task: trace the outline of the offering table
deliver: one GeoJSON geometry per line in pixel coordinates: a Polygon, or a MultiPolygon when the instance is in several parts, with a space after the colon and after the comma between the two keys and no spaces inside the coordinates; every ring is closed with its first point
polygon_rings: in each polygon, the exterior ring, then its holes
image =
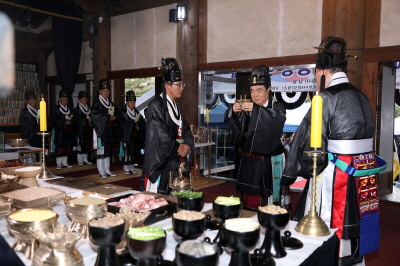
{"type": "MultiPolygon", "coordinates": [[[[299,234],[294,229],[297,223],[290,221],[286,228],[282,231],[282,235],[285,230],[290,230],[293,237],[297,238],[303,242],[304,248],[297,250],[287,250],[287,256],[283,258],[274,259],[277,266],[309,265],[337,265],[337,246],[338,240],[335,234],[335,230],[331,229],[329,235],[324,237],[311,237],[299,234]]],[[[97,246],[93,245],[89,239],[82,239],[77,242],[76,246],[77,250],[81,253],[84,258],[84,265],[91,266],[95,264],[97,255],[97,246]]],[[[178,239],[172,230],[168,230],[167,235],[167,245],[162,255],[164,259],[172,261],[175,257],[175,248],[178,243],[175,239],[178,239]]],[[[53,210],[59,214],[58,224],[66,224],[70,226],[71,222],[66,215],[64,202],[60,202],[53,207],[53,210]]],[[[11,247],[15,239],[10,236],[7,229],[6,216],[0,217],[0,233],[11,247]]],[[[42,181],[41,186],[53,187],[60,190],[64,190],[69,195],[83,191],[75,189],[51,185],[42,181]]],[[[153,226],[161,226],[164,230],[172,229],[171,217],[155,224],[153,226]]],[[[219,265],[224,266],[229,264],[230,258],[229,251],[223,253],[220,257],[219,265]]],[[[199,239],[206,237],[214,238],[218,231],[206,231],[199,239]]],[[[31,265],[31,261],[26,259],[22,253],[17,252],[18,256],[25,265],[31,265]]],[[[111,196],[118,196],[127,194],[140,193],[136,191],[131,190],[114,194],[111,196]]],[[[256,248],[259,248],[264,239],[264,232],[262,231],[256,248]]],[[[204,206],[203,211],[211,210],[213,204],[209,203],[204,206]]],[[[257,222],[257,215],[251,218],[257,222]]]]}

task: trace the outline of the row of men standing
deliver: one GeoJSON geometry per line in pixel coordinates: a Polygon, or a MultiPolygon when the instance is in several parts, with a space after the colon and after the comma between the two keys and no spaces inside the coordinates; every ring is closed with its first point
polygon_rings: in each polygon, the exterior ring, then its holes
{"type": "MultiPolygon", "coordinates": [[[[66,90],[62,89],[59,94],[59,100],[56,106],[51,110],[50,121],[52,128],[51,142],[50,149],[54,154],[56,158],[57,169],[73,167],[68,162],[68,157],[76,152],[78,165],[91,164],[87,155],[93,151],[93,156],[96,160],[98,172],[101,178],[105,178],[116,175],[110,171],[110,157],[114,155],[118,156],[122,162],[125,175],[138,173],[134,168],[135,163],[141,163],[145,140],[145,130],[146,124],[144,118],[135,107],[136,97],[134,91],[127,91],[126,96],[126,104],[122,109],[118,109],[110,99],[110,84],[108,80],[102,79],[99,85],[99,98],[94,101],[92,106],[88,106],[88,97],[85,91],[80,91],[78,95],[79,101],[78,106],[71,110],[68,106],[68,94],[66,90]]],[[[37,135],[38,129],[38,111],[36,107],[36,98],[33,92],[25,92],[25,98],[27,105],[20,113],[20,125],[23,138],[29,139],[29,145],[36,147],[41,147],[41,138],[37,135]]]]}

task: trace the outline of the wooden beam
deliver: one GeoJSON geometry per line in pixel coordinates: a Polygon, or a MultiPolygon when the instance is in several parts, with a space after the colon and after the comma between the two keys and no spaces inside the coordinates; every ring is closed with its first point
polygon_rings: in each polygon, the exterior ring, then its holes
{"type": "Polygon", "coordinates": [[[380,34],[381,18],[381,9],[382,1],[380,0],[366,0],[365,23],[364,44],[364,48],[372,48],[379,47],[380,34]]]}
{"type": "Polygon", "coordinates": [[[214,81],[228,83],[236,84],[236,79],[231,78],[217,77],[219,76],[209,75],[204,75],[204,80],[207,81],[214,81]]]}
{"type": "Polygon", "coordinates": [[[208,14],[207,10],[208,4],[208,0],[202,0],[200,1],[199,2],[199,33],[198,37],[199,47],[199,64],[203,64],[207,63],[207,31],[208,19],[207,14],[208,14]]]}
{"type": "Polygon", "coordinates": [[[155,67],[151,68],[133,69],[129,70],[109,71],[108,70],[107,77],[109,79],[119,79],[134,78],[155,77],[161,77],[161,71],[157,68],[159,67],[155,67]]]}
{"type": "Polygon", "coordinates": [[[148,0],[144,1],[142,0],[138,0],[140,1],[135,1],[123,2],[121,7],[108,10],[108,15],[111,17],[130,13],[145,10],[163,6],[177,3],[179,1],[175,0],[148,0]]]}
{"type": "Polygon", "coordinates": [[[379,62],[389,62],[400,61],[400,44],[399,46],[395,46],[385,47],[375,48],[365,49],[364,52],[364,63],[379,62]]]}
{"type": "Polygon", "coordinates": [[[269,66],[290,66],[294,65],[315,64],[315,54],[310,54],[308,55],[291,56],[283,57],[267,58],[236,61],[214,62],[216,63],[199,64],[199,71],[207,71],[228,70],[235,70],[251,68],[255,66],[263,64],[269,66]]]}

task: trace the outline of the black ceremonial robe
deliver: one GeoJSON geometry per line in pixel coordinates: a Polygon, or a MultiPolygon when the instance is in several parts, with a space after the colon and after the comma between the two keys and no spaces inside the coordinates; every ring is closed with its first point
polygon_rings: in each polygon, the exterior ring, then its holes
{"type": "Polygon", "coordinates": [[[20,115],[19,122],[22,135],[22,138],[30,140],[28,142],[30,146],[35,147],[42,147],[42,138],[36,133],[39,132],[39,126],[37,122],[37,118],[31,115],[27,107],[26,107],[21,110],[20,115]]]}
{"type": "Polygon", "coordinates": [[[77,152],[79,153],[87,153],[91,151],[92,151],[93,133],[93,129],[89,118],[82,111],[79,107],[79,106],[74,109],[73,114],[72,121],[71,119],[73,130],[74,136],[79,139],[79,143],[81,150],[77,152]]]}
{"type": "MultiPolygon", "coordinates": [[[[375,130],[375,126],[368,98],[359,90],[351,84],[347,82],[332,86],[327,88],[320,93],[323,99],[322,151],[327,152],[328,139],[339,140],[350,140],[372,138],[375,130]]],[[[297,176],[301,176],[309,180],[312,175],[312,157],[303,153],[310,150],[310,132],[311,110],[309,110],[297,130],[286,162],[286,166],[283,172],[281,184],[287,186],[295,182],[297,176]]],[[[356,192],[352,191],[348,196],[346,202],[346,221],[359,220],[356,192]]],[[[304,211],[309,182],[308,181],[294,215],[294,220],[300,220],[304,215],[304,211]]],[[[317,166],[317,174],[321,173],[326,167],[328,162],[327,155],[318,157],[317,166]]],[[[356,187],[354,179],[349,178],[349,187],[356,187]]]]}
{"type": "Polygon", "coordinates": [[[145,137],[146,123],[144,119],[137,109],[135,108],[136,117],[136,121],[131,118],[127,113],[127,107],[124,107],[119,114],[120,128],[120,138],[123,143],[126,144],[126,148],[124,148],[124,157],[131,156],[134,161],[125,161],[122,163],[127,164],[136,163],[142,164],[141,160],[141,156],[140,150],[144,149],[145,141],[145,137]]]}
{"type": "Polygon", "coordinates": [[[50,121],[51,119],[51,125],[54,131],[55,136],[54,137],[54,150],[56,157],[60,157],[72,155],[72,147],[76,145],[76,140],[74,136],[72,126],[64,124],[71,118],[72,110],[70,110],[69,119],[67,119],[65,114],[61,113],[59,109],[59,104],[52,109],[51,114],[50,121]]]}
{"type": "Polygon", "coordinates": [[[117,107],[110,100],[110,104],[114,107],[114,115],[117,118],[113,121],[109,121],[111,116],[108,112],[108,108],[105,108],[98,99],[93,102],[90,116],[92,120],[92,125],[97,135],[97,138],[100,138],[102,147],[104,147],[104,153],[102,154],[95,153],[96,158],[105,158],[111,155],[118,155],[118,126],[118,115],[119,111],[117,107]]]}
{"type": "MultiPolygon", "coordinates": [[[[180,157],[177,152],[180,144],[176,140],[178,135],[177,126],[170,117],[168,111],[163,111],[163,100],[159,95],[149,103],[148,108],[146,130],[146,150],[144,162],[143,174],[147,176],[152,183],[155,183],[161,174],[161,178],[158,191],[162,193],[168,193],[169,172],[178,170],[180,163],[180,157]]],[[[186,172],[189,173],[191,156],[194,151],[194,139],[189,125],[181,112],[182,116],[182,124],[184,145],[185,143],[190,147],[191,151],[188,155],[190,155],[185,164],[186,172]]]]}
{"type": "Polygon", "coordinates": [[[253,108],[250,116],[243,114],[239,115],[234,113],[232,109],[228,112],[226,120],[229,124],[233,135],[237,144],[243,151],[243,155],[239,167],[239,176],[237,186],[238,191],[254,195],[259,195],[264,198],[269,196],[273,193],[271,156],[277,155],[283,153],[283,147],[280,140],[283,130],[284,123],[286,119],[286,111],[284,105],[278,102],[274,103],[272,108],[272,101],[270,98],[267,108],[254,103],[253,108]]]}

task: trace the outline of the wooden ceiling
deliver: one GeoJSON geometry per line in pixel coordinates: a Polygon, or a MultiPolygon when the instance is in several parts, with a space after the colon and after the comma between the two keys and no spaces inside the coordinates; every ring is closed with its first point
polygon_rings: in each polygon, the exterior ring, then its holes
{"type": "Polygon", "coordinates": [[[111,8],[116,4],[112,4],[127,0],[51,0],[0,0],[0,10],[8,15],[14,25],[17,24],[22,27],[30,27],[33,29],[37,29],[45,22],[47,18],[52,15],[48,13],[60,14],[65,16],[59,10],[70,8],[80,8],[83,10],[84,16],[90,15],[95,16],[98,11],[111,8]]]}
{"type": "Polygon", "coordinates": [[[62,7],[80,7],[84,13],[83,18],[96,17],[99,11],[106,11],[110,17],[124,14],[171,4],[178,2],[177,0],[0,0],[0,11],[5,12],[11,19],[14,25],[17,23],[22,27],[30,27],[33,29],[39,28],[51,15],[37,11],[35,10],[40,10],[55,13],[60,10],[63,12],[62,7]]]}

